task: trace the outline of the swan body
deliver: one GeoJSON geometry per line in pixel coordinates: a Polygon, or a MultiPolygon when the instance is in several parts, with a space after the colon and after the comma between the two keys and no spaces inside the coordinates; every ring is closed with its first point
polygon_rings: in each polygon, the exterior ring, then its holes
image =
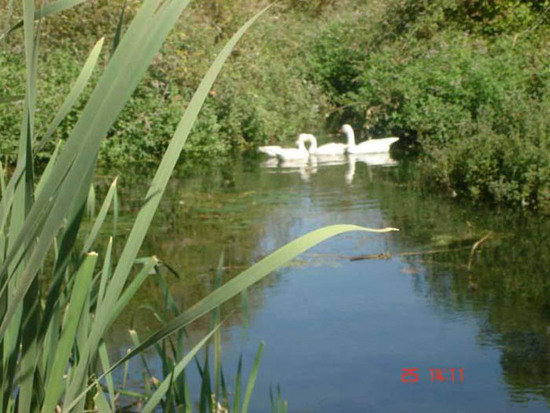
{"type": "Polygon", "coordinates": [[[307,138],[306,139],[310,141],[311,144],[308,150],[311,155],[324,156],[344,155],[346,152],[347,145],[342,143],[329,143],[321,146],[317,146],[317,141],[314,135],[310,134],[306,134],[307,138]]]}
{"type": "Polygon", "coordinates": [[[378,139],[364,141],[359,144],[355,144],[355,137],[353,129],[350,125],[346,124],[342,126],[342,131],[346,134],[348,142],[347,149],[347,153],[352,154],[386,153],[390,151],[390,146],[399,140],[397,137],[393,137],[378,139]]]}
{"type": "Polygon", "coordinates": [[[280,147],[282,146],[276,146],[273,145],[269,146],[262,146],[258,148],[259,151],[266,154],[271,157],[276,157],[277,151],[283,148],[280,147]]]}
{"type": "Polygon", "coordinates": [[[301,134],[296,142],[298,148],[281,148],[275,151],[277,156],[281,161],[285,161],[306,160],[309,158],[309,153],[305,146],[305,134],[301,134]]]}

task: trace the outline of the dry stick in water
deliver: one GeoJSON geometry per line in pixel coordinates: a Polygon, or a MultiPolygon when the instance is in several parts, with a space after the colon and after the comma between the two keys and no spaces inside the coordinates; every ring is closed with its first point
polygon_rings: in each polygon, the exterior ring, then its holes
{"type": "MultiPolygon", "coordinates": [[[[407,252],[403,252],[394,255],[398,256],[413,256],[426,255],[447,252],[460,251],[458,250],[471,249],[468,245],[467,247],[458,248],[450,249],[440,249],[419,251],[407,252]]],[[[345,257],[351,261],[368,260],[387,260],[392,258],[392,254],[385,252],[387,253],[371,254],[364,255],[345,257]]]]}
{"type": "MultiPolygon", "coordinates": [[[[468,245],[467,247],[458,248],[450,249],[438,249],[421,251],[405,252],[399,253],[394,255],[401,256],[415,256],[457,251],[466,249],[470,249],[468,245]]],[[[347,257],[350,261],[369,260],[387,260],[392,258],[392,254],[386,252],[385,253],[373,254],[362,255],[347,257]]],[[[473,259],[477,250],[494,234],[491,230],[483,237],[479,240],[472,246],[470,255],[467,267],[470,272],[473,263],[473,259]]]]}
{"type": "Polygon", "coordinates": [[[468,271],[471,271],[471,269],[476,250],[480,248],[482,244],[486,242],[493,234],[492,230],[483,237],[474,244],[471,250],[471,251],[468,263],[468,271]]]}

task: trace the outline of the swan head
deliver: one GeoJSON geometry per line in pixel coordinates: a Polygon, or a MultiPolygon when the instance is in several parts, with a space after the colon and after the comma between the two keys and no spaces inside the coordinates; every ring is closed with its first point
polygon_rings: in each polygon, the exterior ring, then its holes
{"type": "Polygon", "coordinates": [[[355,144],[355,137],[353,129],[349,124],[345,124],[341,126],[340,132],[344,132],[347,137],[348,150],[356,145],[355,144]]]}
{"type": "Polygon", "coordinates": [[[310,140],[310,135],[305,133],[301,133],[298,135],[298,139],[297,142],[305,142],[310,140]]]}
{"type": "Polygon", "coordinates": [[[352,126],[348,124],[343,124],[340,130],[340,131],[347,134],[353,134],[354,132],[352,126]]]}

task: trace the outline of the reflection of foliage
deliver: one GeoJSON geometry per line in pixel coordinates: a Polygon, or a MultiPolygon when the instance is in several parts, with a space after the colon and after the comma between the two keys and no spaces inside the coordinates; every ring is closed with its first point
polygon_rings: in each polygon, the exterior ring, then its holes
{"type": "MultiPolygon", "coordinates": [[[[192,162],[175,172],[143,246],[143,254],[155,253],[159,259],[177,271],[180,278],[175,278],[165,271],[172,292],[180,304],[190,305],[213,290],[217,259],[223,251],[225,258],[224,282],[229,280],[263,257],[267,252],[260,244],[268,231],[265,227],[267,216],[273,216],[270,220],[287,220],[286,216],[276,216],[273,211],[292,202],[293,196],[280,191],[273,191],[281,182],[275,182],[277,177],[243,172],[243,164],[228,160],[220,164],[208,165],[204,163],[192,162]]],[[[148,183],[148,177],[136,168],[132,173],[124,172],[120,187],[120,209],[119,230],[122,234],[118,242],[124,241],[124,235],[129,231],[128,220],[142,201],[140,197],[148,183]]],[[[144,288],[137,292],[128,312],[122,315],[117,324],[122,330],[137,313],[146,320],[136,325],[136,329],[148,331],[158,323],[147,309],[140,309],[144,305],[160,308],[165,295],[153,280],[148,280],[144,288]]],[[[249,290],[249,312],[251,317],[263,306],[264,290],[278,281],[278,275],[271,275],[249,290]]],[[[242,324],[241,300],[237,297],[222,306],[224,314],[234,311],[230,324],[242,324]]],[[[99,199],[107,188],[106,185],[117,172],[113,170],[103,173],[96,185],[99,199]]],[[[293,234],[270,234],[277,239],[276,246],[280,246],[292,239],[293,234]]],[[[193,328],[203,334],[209,328],[206,318],[193,328]]],[[[126,336],[117,335],[114,340],[120,343],[128,340],[126,336]]]]}
{"type": "MultiPolygon", "coordinates": [[[[424,266],[426,289],[422,293],[428,295],[433,303],[445,313],[470,311],[480,319],[479,343],[488,343],[501,350],[501,364],[506,382],[511,386],[516,395],[534,394],[543,396],[550,402],[548,387],[550,380],[550,222],[543,218],[503,210],[496,214],[491,211],[456,204],[414,189],[397,191],[379,186],[384,191],[378,195],[383,209],[405,236],[399,240],[399,249],[404,250],[426,249],[441,238],[461,240],[470,234],[473,240],[479,239],[490,229],[496,234],[487,241],[476,255],[471,272],[468,271],[469,249],[453,251],[426,256],[424,260],[418,256],[404,258],[412,266],[424,266]],[[471,289],[470,279],[474,279],[477,289],[471,289]]],[[[403,171],[395,170],[395,175],[403,176],[403,171]]]]}

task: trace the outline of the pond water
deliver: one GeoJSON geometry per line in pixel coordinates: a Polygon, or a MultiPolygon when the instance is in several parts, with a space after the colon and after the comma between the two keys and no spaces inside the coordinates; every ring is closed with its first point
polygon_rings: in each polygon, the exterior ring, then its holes
{"type": "MultiPolygon", "coordinates": [[[[261,340],[266,343],[250,411],[269,412],[269,387],[279,385],[291,412],[525,411],[548,411],[550,403],[550,221],[544,217],[467,205],[420,188],[411,177],[412,166],[383,159],[356,159],[278,166],[268,160],[240,160],[175,173],[143,249],[143,255],[154,253],[181,274],[179,278],[166,274],[171,291],[180,303],[192,304],[212,290],[220,253],[224,253],[224,279],[228,279],[284,244],[321,226],[344,223],[376,228],[391,226],[401,231],[387,234],[349,233],[327,241],[305,253],[249,291],[247,311],[243,311],[240,296],[222,309],[229,317],[222,330],[222,352],[224,371],[231,389],[239,357],[242,353],[246,378],[261,340]],[[488,234],[488,238],[471,254],[472,246],[488,234]],[[414,367],[416,376],[403,374],[414,367]]],[[[142,337],[160,325],[150,308],[162,308],[162,293],[153,280],[144,287],[110,334],[109,343],[115,355],[122,355],[131,344],[127,329],[132,322],[142,337]]],[[[145,192],[151,173],[121,172],[121,231],[128,228],[145,192]]],[[[129,382],[138,389],[142,387],[140,362],[132,360],[129,382]]],[[[191,342],[206,332],[211,319],[205,318],[188,331],[191,342]]],[[[153,352],[145,354],[153,369],[161,370],[153,352]]],[[[110,173],[97,179],[100,188],[108,184],[110,173]]]]}

